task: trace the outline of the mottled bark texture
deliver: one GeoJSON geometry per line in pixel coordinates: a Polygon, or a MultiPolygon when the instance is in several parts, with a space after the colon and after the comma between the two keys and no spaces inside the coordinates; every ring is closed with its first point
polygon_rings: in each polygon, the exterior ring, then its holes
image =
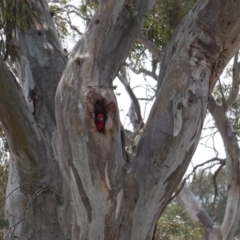
{"type": "Polygon", "coordinates": [[[227,187],[228,191],[226,208],[223,221],[220,226],[214,223],[198,200],[186,185],[177,197],[179,203],[186,210],[193,221],[199,225],[202,226],[205,231],[205,238],[211,240],[224,240],[233,239],[234,235],[239,224],[240,208],[239,210],[240,200],[240,183],[239,179],[240,171],[239,167],[240,151],[236,135],[228,118],[226,112],[228,108],[236,100],[239,89],[239,81],[240,77],[238,57],[238,52],[234,59],[233,71],[232,88],[227,101],[223,96],[222,105],[217,104],[213,97],[211,97],[208,106],[209,111],[213,117],[217,128],[221,135],[224,145],[226,153],[226,161],[227,187]]]}
{"type": "Polygon", "coordinates": [[[7,66],[2,61],[0,68],[0,118],[6,130],[11,153],[10,172],[6,205],[6,214],[11,226],[6,232],[7,236],[16,236],[22,239],[151,239],[156,222],[166,206],[169,198],[184,174],[198,142],[208,102],[208,96],[220,73],[239,47],[240,19],[239,15],[240,1],[202,0],[186,17],[179,27],[164,55],[160,74],[157,99],[150,114],[149,119],[137,138],[129,156],[125,153],[124,138],[119,119],[117,105],[112,86],[112,82],[126,58],[139,33],[145,16],[153,1],[143,0],[100,1],[98,8],[85,33],[76,45],[70,55],[66,66],[63,52],[45,1],[39,0],[32,3],[38,19],[29,30],[17,32],[16,40],[21,60],[17,66],[19,81],[7,70],[7,66]],[[97,131],[95,124],[95,116],[100,112],[105,116],[105,124],[103,131],[97,131]]]}

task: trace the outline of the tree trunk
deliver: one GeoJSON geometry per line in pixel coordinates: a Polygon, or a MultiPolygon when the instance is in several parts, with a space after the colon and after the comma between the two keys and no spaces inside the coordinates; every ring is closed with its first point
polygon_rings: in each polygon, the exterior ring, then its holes
{"type": "Polygon", "coordinates": [[[38,17],[38,22],[26,31],[18,30],[15,42],[18,47],[21,61],[15,66],[17,70],[19,83],[7,68],[6,64],[1,61],[1,82],[1,103],[0,109],[1,115],[1,121],[6,130],[9,145],[11,154],[9,177],[7,189],[7,197],[5,209],[5,214],[10,223],[10,228],[6,230],[5,235],[6,240],[14,236],[20,239],[66,239],[60,222],[61,216],[58,211],[61,209],[63,180],[59,167],[57,152],[58,150],[58,142],[55,115],[54,111],[55,105],[54,97],[58,83],[66,64],[58,37],[46,2],[44,1],[37,1],[33,6],[33,11],[38,17]]]}
{"type": "Polygon", "coordinates": [[[143,20],[153,1],[100,1],[98,8],[88,26],[87,30],[70,54],[66,67],[63,52],[45,1],[40,0],[33,3],[33,10],[39,18],[30,30],[17,32],[16,41],[19,47],[21,62],[17,65],[19,84],[7,69],[7,65],[1,62],[0,69],[0,118],[6,130],[12,158],[10,165],[10,173],[6,206],[6,216],[11,224],[6,233],[7,237],[13,235],[25,239],[152,239],[155,224],[166,206],[171,195],[182,177],[197,146],[207,106],[209,94],[223,68],[240,46],[240,22],[239,13],[240,1],[216,0],[212,1],[202,0],[186,17],[178,29],[163,57],[158,89],[158,95],[147,122],[138,137],[137,146],[129,157],[125,151],[123,132],[120,124],[117,105],[112,86],[112,82],[139,34],[143,20]],[[96,127],[96,120],[99,113],[104,115],[104,127],[98,131],[96,127]]]}

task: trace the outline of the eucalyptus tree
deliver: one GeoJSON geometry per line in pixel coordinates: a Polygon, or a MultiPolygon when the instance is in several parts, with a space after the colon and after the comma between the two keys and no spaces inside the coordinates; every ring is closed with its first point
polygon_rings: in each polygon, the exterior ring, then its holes
{"type": "MultiPolygon", "coordinates": [[[[26,1],[1,1],[2,31],[5,35],[1,41],[2,60],[0,66],[0,118],[6,133],[11,155],[5,214],[7,227],[4,238],[17,237],[21,239],[151,239],[158,219],[169,202],[189,163],[198,143],[211,92],[225,66],[240,47],[240,20],[239,13],[240,1],[212,0],[201,0],[186,16],[180,24],[164,52],[158,79],[157,96],[146,125],[140,124],[138,133],[130,144],[120,123],[117,104],[112,83],[130,53],[132,47],[139,35],[145,18],[153,4],[153,0],[94,1],[96,8],[88,21],[86,29],[79,39],[69,55],[63,50],[53,19],[54,12],[49,10],[46,0],[26,1]],[[104,125],[97,127],[102,120],[104,125]],[[8,58],[16,62],[9,63],[8,58]]],[[[208,227],[207,231],[212,235],[216,233],[216,229],[208,227]]],[[[234,165],[237,172],[239,167],[234,165]]]]}

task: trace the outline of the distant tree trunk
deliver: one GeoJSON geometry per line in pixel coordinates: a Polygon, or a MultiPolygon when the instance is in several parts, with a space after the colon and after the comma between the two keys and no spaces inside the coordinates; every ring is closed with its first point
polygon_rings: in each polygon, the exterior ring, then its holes
{"type": "Polygon", "coordinates": [[[226,208],[224,218],[221,226],[218,226],[209,216],[204,208],[188,187],[185,186],[178,196],[177,199],[180,204],[188,213],[192,220],[202,227],[205,231],[206,239],[211,240],[224,240],[233,239],[236,231],[239,224],[240,210],[239,206],[240,202],[240,183],[238,179],[240,173],[239,164],[240,152],[238,142],[237,140],[231,124],[224,110],[223,106],[218,105],[212,97],[209,102],[209,110],[213,117],[215,121],[217,127],[222,137],[224,144],[227,158],[226,159],[227,186],[228,192],[226,208]]]}
{"type": "Polygon", "coordinates": [[[30,30],[18,30],[16,40],[21,61],[17,64],[18,82],[2,60],[0,66],[0,117],[7,134],[11,154],[10,169],[6,206],[6,217],[10,223],[10,228],[6,232],[6,236],[15,236],[24,239],[151,239],[156,222],[166,206],[171,195],[181,179],[186,169],[198,143],[210,93],[222,70],[240,46],[240,1],[201,0],[180,25],[164,55],[161,67],[157,98],[150,114],[149,119],[135,142],[137,146],[128,157],[125,151],[116,100],[113,92],[112,83],[138,35],[146,13],[154,2],[149,0],[129,1],[100,1],[97,11],[90,22],[86,32],[75,46],[69,57],[67,64],[45,0],[32,1],[33,12],[39,17],[30,30]],[[96,128],[96,116],[100,113],[104,115],[104,127],[100,132],[96,128]]]}

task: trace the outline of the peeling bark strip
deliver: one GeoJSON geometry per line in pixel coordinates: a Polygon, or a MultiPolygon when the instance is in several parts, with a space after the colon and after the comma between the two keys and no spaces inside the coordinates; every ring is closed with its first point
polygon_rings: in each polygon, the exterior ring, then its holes
{"type": "MultiPolygon", "coordinates": [[[[15,236],[25,240],[59,239],[91,239],[142,240],[151,239],[156,222],[166,206],[169,198],[182,177],[195,150],[200,134],[210,92],[224,67],[240,46],[240,11],[240,1],[214,0],[201,0],[180,25],[163,57],[158,87],[158,95],[145,127],[135,139],[136,147],[129,162],[126,156],[116,101],[112,87],[112,82],[140,32],[147,11],[154,1],[138,0],[100,1],[97,11],[89,23],[86,31],[74,48],[66,65],[63,50],[45,0],[31,1],[33,12],[39,17],[28,30],[17,31],[15,40],[19,50],[20,61],[17,67],[19,85],[8,71],[6,64],[0,63],[0,117],[8,136],[8,141],[13,159],[10,163],[10,174],[7,193],[12,193],[6,202],[7,219],[12,227],[9,237],[15,236]],[[29,90],[36,87],[41,94],[42,104],[34,116],[32,105],[28,100],[29,90]],[[36,189],[27,183],[43,186],[48,185],[51,190],[35,197],[36,189]],[[99,113],[103,114],[105,121],[103,129],[96,131],[96,117],[99,113]],[[29,206],[25,220],[15,226],[18,217],[27,211],[25,206],[29,206]]],[[[227,238],[231,236],[238,218],[235,214],[231,219],[231,230],[227,226],[228,214],[221,228],[227,238]]],[[[232,196],[227,208],[236,213],[230,202],[235,200],[234,187],[238,190],[238,179],[234,173],[228,194],[232,196]]],[[[229,150],[230,168],[235,165],[234,159],[235,155],[229,150]]]]}

